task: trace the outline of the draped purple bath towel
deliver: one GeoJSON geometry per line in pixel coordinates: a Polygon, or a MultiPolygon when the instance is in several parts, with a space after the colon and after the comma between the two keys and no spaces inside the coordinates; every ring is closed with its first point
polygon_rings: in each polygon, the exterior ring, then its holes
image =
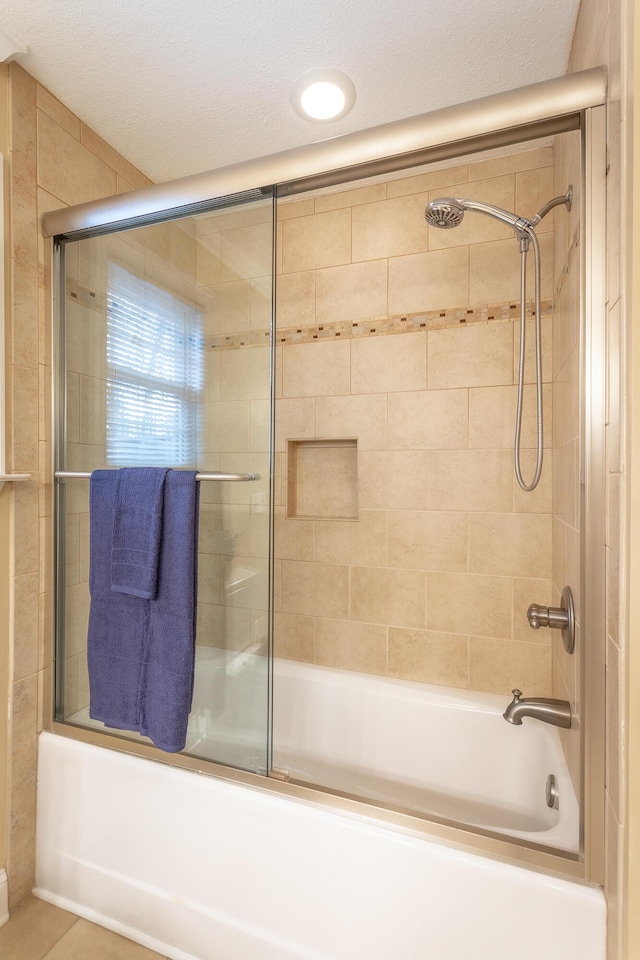
{"type": "Polygon", "coordinates": [[[111,552],[111,590],[146,599],[156,599],[157,593],[165,478],[168,471],[164,469],[148,468],[124,468],[117,471],[112,547],[111,552]]]}
{"type": "Polygon", "coordinates": [[[170,753],[184,749],[193,690],[194,668],[197,567],[198,489],[194,471],[167,471],[164,484],[157,594],[155,601],[111,591],[111,563],[118,471],[101,470],[92,473],[90,492],[90,605],[88,639],[88,658],[90,689],[90,716],[114,728],[136,731],[151,738],[158,747],[170,753]]]}

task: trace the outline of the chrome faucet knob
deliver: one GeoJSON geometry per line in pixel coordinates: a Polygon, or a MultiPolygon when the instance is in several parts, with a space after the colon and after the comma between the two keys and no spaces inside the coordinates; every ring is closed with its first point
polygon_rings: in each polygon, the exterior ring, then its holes
{"type": "Polygon", "coordinates": [[[521,691],[515,687],[512,691],[513,697],[514,697],[514,701],[519,701],[522,696],[522,691],[521,691]]]}

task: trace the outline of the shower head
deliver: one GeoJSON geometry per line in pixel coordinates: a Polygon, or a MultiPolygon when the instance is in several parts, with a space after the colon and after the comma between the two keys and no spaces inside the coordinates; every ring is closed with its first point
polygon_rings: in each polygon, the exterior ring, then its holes
{"type": "Polygon", "coordinates": [[[517,231],[521,231],[532,228],[530,222],[525,218],[488,203],[469,199],[451,198],[446,197],[436,199],[430,202],[425,209],[425,219],[429,225],[442,229],[450,229],[457,226],[461,223],[466,210],[471,210],[485,214],[501,221],[517,231]]]}
{"type": "Polygon", "coordinates": [[[465,208],[463,202],[452,198],[440,198],[430,202],[425,209],[425,219],[429,225],[442,229],[450,229],[456,227],[461,223],[464,216],[465,208]]]}

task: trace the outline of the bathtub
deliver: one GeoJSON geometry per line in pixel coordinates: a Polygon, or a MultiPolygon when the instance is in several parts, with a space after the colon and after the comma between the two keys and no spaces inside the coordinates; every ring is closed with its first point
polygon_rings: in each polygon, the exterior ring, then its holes
{"type": "MultiPolygon", "coordinates": [[[[177,960],[538,960],[542,954],[567,960],[605,960],[605,901],[601,890],[472,854],[355,814],[225,781],[45,732],[39,737],[36,894],[177,960]]],[[[382,798],[400,780],[405,806],[433,809],[453,790],[456,804],[493,829],[514,829],[519,837],[559,830],[557,816],[533,809],[528,795],[550,768],[536,753],[546,748],[531,732],[534,723],[511,729],[499,715],[505,701],[282,662],[276,664],[275,763],[286,764],[291,778],[334,782],[335,788],[382,798]],[[477,732],[483,758],[451,759],[456,736],[468,743],[469,726],[477,732]],[[505,736],[501,765],[487,759],[486,736],[505,736]],[[443,759],[446,770],[436,773],[430,767],[443,759]],[[352,718],[366,719],[354,731],[352,718]]],[[[238,670],[218,652],[203,653],[190,731],[192,750],[228,733],[228,716],[234,713],[235,750],[252,750],[252,707],[246,705],[244,742],[237,700],[233,695],[205,717],[205,675],[219,687],[220,670],[226,673],[227,695],[253,683],[251,669],[238,670]]],[[[442,809],[451,817],[451,794],[442,809]]]]}
{"type": "MultiPolygon", "coordinates": [[[[278,659],[274,660],[273,735],[273,765],[290,780],[329,789],[440,820],[451,821],[564,851],[575,852],[579,849],[579,809],[556,727],[528,718],[518,727],[503,720],[507,697],[390,679],[278,659]],[[555,777],[559,808],[546,806],[547,777],[555,777]]],[[[263,657],[198,646],[196,678],[186,753],[254,771],[266,764],[266,669],[263,657]]],[[[75,715],[71,721],[104,729],[103,724],[90,722],[87,709],[75,715]]]]}

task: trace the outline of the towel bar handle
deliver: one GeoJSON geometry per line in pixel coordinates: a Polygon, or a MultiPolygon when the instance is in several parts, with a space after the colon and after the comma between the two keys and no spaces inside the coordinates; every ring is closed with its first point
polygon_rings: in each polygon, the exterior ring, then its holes
{"type": "MultiPolygon", "coordinates": [[[[197,473],[195,477],[196,481],[210,481],[208,480],[231,482],[242,482],[255,481],[260,479],[260,474],[250,473],[235,473],[213,472],[211,473],[197,473]]],[[[92,477],[90,472],[56,471],[54,474],[55,479],[65,479],[88,478],[92,477]]]]}

